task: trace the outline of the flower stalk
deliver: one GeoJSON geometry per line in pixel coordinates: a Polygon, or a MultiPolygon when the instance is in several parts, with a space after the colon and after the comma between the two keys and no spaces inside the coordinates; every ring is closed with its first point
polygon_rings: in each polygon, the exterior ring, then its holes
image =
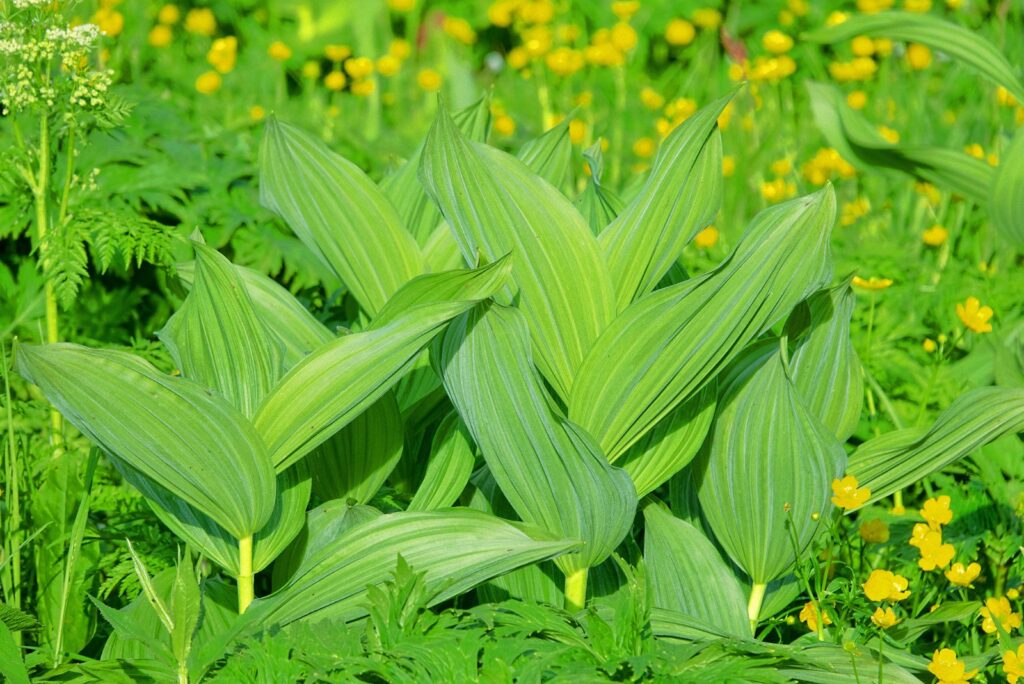
{"type": "Polygon", "coordinates": [[[250,535],[239,539],[239,572],[237,577],[238,597],[238,613],[243,614],[254,599],[253,551],[253,537],[250,535]]]}

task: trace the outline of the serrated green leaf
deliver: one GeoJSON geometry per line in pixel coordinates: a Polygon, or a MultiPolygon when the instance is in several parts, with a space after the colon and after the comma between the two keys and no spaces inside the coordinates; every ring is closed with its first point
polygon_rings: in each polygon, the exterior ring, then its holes
{"type": "MultiPolygon", "coordinates": [[[[421,164],[421,182],[434,199],[453,230],[466,262],[475,264],[478,253],[491,261],[512,251],[514,284],[518,287],[519,305],[528,320],[538,367],[560,396],[566,397],[579,364],[615,311],[610,278],[596,241],[584,220],[564,196],[529,170],[522,162],[493,148],[466,140],[454,125],[449,114],[441,110],[429,134],[421,164]],[[579,286],[585,273],[586,287],[579,286]]],[[[498,301],[511,303],[514,290],[510,288],[498,301]]]]}
{"type": "Polygon", "coordinates": [[[647,181],[636,196],[601,233],[599,238],[616,291],[618,309],[623,310],[632,302],[651,292],[674,263],[693,236],[712,222],[721,204],[723,182],[721,170],[721,141],[717,131],[717,117],[732,98],[730,94],[701,109],[674,130],[662,143],[647,181]]]}
{"type": "Polygon", "coordinates": [[[260,200],[263,205],[283,218],[305,245],[322,259],[345,284],[363,309],[372,317],[402,285],[425,271],[425,264],[415,239],[406,231],[398,214],[383,193],[362,170],[298,128],[269,117],[266,125],[260,158],[260,200]]]}
{"type": "Polygon", "coordinates": [[[270,518],[276,497],[272,462],[264,445],[248,420],[234,407],[205,388],[187,379],[166,376],[143,360],[125,352],[91,349],[67,343],[43,346],[24,345],[18,349],[17,369],[24,377],[40,387],[46,397],[80,431],[109,454],[125,462],[147,478],[212,518],[235,538],[247,537],[261,528],[270,518]]]}
{"type": "Polygon", "coordinates": [[[432,510],[454,505],[468,483],[475,464],[472,440],[465,425],[456,412],[451,412],[439,425],[432,442],[424,477],[407,509],[411,511],[422,510],[432,510]]]}
{"type": "Polygon", "coordinates": [[[520,518],[568,539],[585,541],[583,552],[560,557],[556,562],[566,574],[578,569],[592,567],[607,558],[629,530],[637,502],[635,490],[626,472],[609,465],[590,436],[552,410],[544,395],[543,385],[533,366],[525,317],[515,309],[494,305],[481,305],[455,320],[441,340],[435,363],[453,402],[479,448],[495,480],[520,518]]]}
{"type": "Polygon", "coordinates": [[[715,271],[650,294],[621,313],[596,342],[579,370],[569,402],[569,418],[591,433],[611,459],[616,459],[677,406],[693,396],[750,342],[787,314],[800,301],[827,284],[830,278],[829,237],[835,217],[835,196],[829,185],[819,192],[771,207],[757,215],[732,254],[715,271]]]}
{"type": "Polygon", "coordinates": [[[936,420],[930,429],[910,428],[895,431],[864,442],[850,457],[847,472],[857,478],[860,486],[872,490],[866,505],[885,497],[944,467],[1004,434],[1024,432],[1024,389],[1014,388],[984,387],[972,390],[958,397],[936,420]]]}

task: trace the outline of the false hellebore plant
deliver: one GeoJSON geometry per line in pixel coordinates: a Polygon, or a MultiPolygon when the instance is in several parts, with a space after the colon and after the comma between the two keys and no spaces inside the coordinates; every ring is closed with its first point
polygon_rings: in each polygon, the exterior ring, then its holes
{"type": "MultiPolygon", "coordinates": [[[[1024,392],[1007,389],[980,389],[951,408],[931,430],[897,432],[866,442],[849,457],[843,447],[861,414],[861,374],[848,332],[854,299],[848,281],[833,287],[828,242],[836,211],[831,186],[757,214],[730,255],[711,272],[689,278],[676,262],[683,248],[717,213],[721,199],[721,144],[716,122],[728,97],[697,112],[666,139],[643,187],[626,203],[600,184],[600,152],[590,152],[592,180],[575,205],[564,193],[571,151],[565,123],[524,147],[517,158],[482,143],[488,127],[486,101],[452,116],[442,108],[422,148],[378,186],[352,164],[290,125],[269,121],[261,159],[261,198],[344,283],[361,311],[351,330],[336,336],[279,286],[196,241],[194,267],[181,268],[191,293],[160,334],[183,375],[171,378],[130,354],[64,344],[19,348],[18,365],[75,426],[101,447],[170,529],[236,581],[239,617],[196,622],[177,589],[152,587],[150,603],[167,608],[146,652],[131,651],[115,633],[105,656],[161,657],[180,673],[200,675],[225,639],[213,633],[332,618],[363,618],[367,586],[387,580],[399,554],[425,576],[437,602],[476,587],[481,597],[509,595],[582,607],[588,595],[617,581],[610,555],[641,538],[656,607],[654,629],[664,637],[753,636],[756,625],[795,597],[794,564],[830,512],[830,481],[850,471],[879,499],[1023,422],[1024,392]],[[367,505],[386,480],[412,496],[407,511],[383,514],[367,505]],[[270,569],[274,591],[254,598],[253,574],[270,569]],[[206,645],[194,652],[176,635],[183,629],[206,645]]],[[[122,629],[135,607],[107,616],[122,629]]]]}

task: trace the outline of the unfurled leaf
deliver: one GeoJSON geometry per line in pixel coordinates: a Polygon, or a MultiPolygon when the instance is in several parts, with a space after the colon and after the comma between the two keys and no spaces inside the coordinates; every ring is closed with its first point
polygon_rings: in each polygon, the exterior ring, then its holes
{"type": "Polygon", "coordinates": [[[629,530],[638,498],[626,472],[609,465],[591,437],[553,411],[544,395],[543,383],[533,367],[525,318],[517,310],[497,305],[480,305],[453,322],[442,339],[435,363],[444,381],[445,388],[474,439],[499,487],[520,518],[566,538],[586,542],[580,553],[563,556],[556,561],[564,573],[593,566],[607,558],[629,530]]]}
{"type": "Polygon", "coordinates": [[[343,336],[324,345],[293,367],[264,401],[254,419],[255,426],[269,448],[275,468],[279,471],[296,462],[341,429],[393,387],[409,368],[421,351],[448,321],[494,293],[505,283],[510,265],[507,258],[472,271],[457,271],[421,276],[407,283],[383,309],[367,331],[343,336]]]}
{"type": "Polygon", "coordinates": [[[624,206],[623,200],[611,189],[602,184],[603,168],[603,159],[601,149],[601,143],[597,142],[582,154],[590,171],[590,180],[577,202],[576,206],[587,221],[595,235],[599,235],[621,212],[624,206]]]}
{"type": "Polygon", "coordinates": [[[841,442],[845,442],[856,429],[861,414],[863,401],[863,382],[860,362],[850,336],[850,322],[855,306],[855,297],[848,281],[837,287],[816,293],[796,309],[787,324],[786,329],[790,344],[796,347],[790,354],[790,369],[792,378],[804,404],[841,442]]]}
{"type": "Polygon", "coordinates": [[[511,523],[489,515],[466,509],[449,509],[441,511],[392,513],[364,522],[334,538],[305,561],[286,585],[271,595],[254,601],[244,616],[254,625],[267,625],[328,619],[353,620],[366,615],[366,586],[378,584],[391,578],[398,554],[417,572],[425,573],[426,584],[435,604],[457,595],[490,578],[521,566],[554,557],[577,548],[576,542],[556,539],[535,527],[511,523]]]}
{"type": "Polygon", "coordinates": [[[733,570],[714,545],[698,528],[676,517],[659,503],[650,502],[645,507],[644,559],[650,579],[655,607],[675,611],[706,625],[722,633],[748,638],[752,636],[746,609],[746,598],[733,570]]]}
{"type": "MultiPolygon", "coordinates": [[[[421,163],[421,179],[428,193],[435,199],[452,229],[467,262],[475,264],[478,254],[491,261],[511,252],[513,256],[513,281],[518,290],[519,304],[529,325],[538,367],[559,395],[566,397],[576,371],[586,352],[614,314],[614,300],[608,271],[595,238],[581,216],[564,196],[529,170],[522,162],[496,149],[466,140],[443,109],[429,133],[421,163]]],[[[507,290],[499,301],[511,303],[515,288],[507,290]]]]}
{"type": "Polygon", "coordinates": [[[1024,389],[985,387],[972,390],[962,395],[940,414],[931,428],[909,428],[888,433],[865,442],[851,455],[847,471],[858,479],[860,486],[870,488],[871,496],[867,503],[879,500],[938,470],[1005,434],[1024,432],[1024,389]]]}
{"type": "Polygon", "coordinates": [[[275,486],[272,462],[262,441],[243,414],[212,392],[187,379],[166,376],[146,362],[130,354],[111,350],[95,350],[68,343],[43,346],[23,346],[18,349],[17,370],[27,379],[40,387],[45,396],[76,428],[104,450],[217,522],[235,538],[247,537],[261,528],[269,519],[275,502],[275,486]]]}
{"type": "Polygon", "coordinates": [[[722,182],[721,141],[717,133],[717,118],[731,98],[731,94],[716,101],[700,110],[675,129],[662,143],[647,181],[639,193],[600,234],[600,243],[607,259],[620,310],[652,291],[674,263],[693,236],[712,222],[721,204],[722,182]]]}
{"type": "Polygon", "coordinates": [[[452,412],[439,425],[433,439],[424,476],[407,510],[432,510],[454,505],[465,488],[472,474],[475,462],[472,440],[466,427],[457,414],[452,412]]]}
{"type": "Polygon", "coordinates": [[[318,447],[307,459],[312,478],[313,490],[321,500],[339,499],[364,504],[369,502],[394,468],[402,454],[403,442],[402,419],[393,393],[388,392],[333,436],[318,447]]]}
{"type": "Polygon", "coordinates": [[[830,509],[830,483],[844,471],[845,451],[832,434],[804,405],[784,365],[778,341],[770,340],[754,345],[739,358],[721,380],[721,394],[709,442],[693,470],[702,512],[717,540],[732,559],[755,583],[766,584],[787,571],[796,561],[795,552],[805,549],[822,524],[814,515],[825,517],[830,509]]]}
{"type": "Polygon", "coordinates": [[[596,342],[578,373],[569,402],[569,418],[591,433],[609,456],[615,460],[676,407],[693,396],[750,342],[790,312],[797,303],[828,283],[830,278],[829,237],[835,217],[835,197],[830,185],[819,192],[771,207],[757,215],[732,254],[715,271],[654,292],[632,305],[615,320],[596,342]]]}
{"type": "Polygon", "coordinates": [[[191,291],[180,309],[170,319],[159,335],[184,375],[216,391],[248,417],[252,416],[259,404],[274,385],[282,371],[282,353],[259,318],[248,291],[239,274],[228,260],[213,249],[195,242],[196,268],[191,291]]]}
{"type": "Polygon", "coordinates": [[[569,135],[569,126],[570,120],[567,116],[564,120],[536,138],[523,145],[517,156],[530,170],[556,188],[561,188],[565,182],[571,161],[572,145],[569,135]]]}
{"type": "Polygon", "coordinates": [[[425,265],[416,241],[405,229],[398,214],[383,193],[363,171],[300,129],[271,117],[267,121],[260,158],[260,198],[263,205],[283,218],[304,244],[334,271],[369,315],[375,315],[389,298],[405,283],[424,272],[425,265]]]}

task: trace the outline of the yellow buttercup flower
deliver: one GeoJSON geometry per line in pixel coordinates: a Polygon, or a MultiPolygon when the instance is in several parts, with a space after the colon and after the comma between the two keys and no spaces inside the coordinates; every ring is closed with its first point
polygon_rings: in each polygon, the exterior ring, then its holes
{"type": "Polygon", "coordinates": [[[175,5],[171,4],[165,4],[160,9],[157,16],[157,19],[159,23],[167,25],[172,25],[176,24],[180,21],[181,15],[179,8],[175,5]]]}
{"type": "Polygon", "coordinates": [[[852,201],[843,203],[840,214],[840,223],[844,226],[851,226],[870,211],[870,203],[868,199],[863,197],[858,197],[852,201]]]}
{"type": "Polygon", "coordinates": [[[372,74],[374,69],[374,61],[367,57],[354,57],[344,62],[344,69],[348,75],[354,79],[360,79],[365,78],[372,74]]]}
{"type": "Polygon", "coordinates": [[[380,57],[376,62],[376,67],[377,71],[381,76],[388,77],[392,76],[400,70],[401,66],[401,61],[397,58],[389,54],[387,54],[380,57]]]}
{"type": "Polygon", "coordinates": [[[569,122],[569,134],[570,142],[575,145],[579,145],[585,140],[587,133],[587,126],[581,119],[574,119],[569,122]]]}
{"type": "Polygon", "coordinates": [[[152,28],[149,32],[147,40],[151,46],[160,48],[165,47],[171,43],[173,39],[173,32],[169,26],[162,24],[158,24],[152,28]]]}
{"type": "Polygon", "coordinates": [[[283,41],[275,41],[268,47],[268,55],[273,59],[279,61],[287,61],[292,55],[292,51],[283,41]]]}
{"type": "Polygon", "coordinates": [[[908,589],[908,580],[904,577],[887,570],[876,569],[872,571],[866,582],[861,585],[868,600],[877,602],[884,601],[900,601],[909,597],[911,593],[908,589]]]}
{"type": "Polygon", "coordinates": [[[216,19],[212,11],[208,8],[195,8],[190,10],[186,15],[185,24],[185,28],[187,32],[208,37],[213,35],[216,31],[217,27],[216,19]]]}
{"type": "Polygon", "coordinates": [[[415,8],[416,0],[387,0],[388,7],[393,11],[399,13],[406,13],[411,11],[415,8]]]}
{"type": "Polygon", "coordinates": [[[249,113],[250,119],[255,122],[258,122],[264,119],[266,115],[266,111],[262,106],[258,105],[254,105],[250,108],[249,113]]]}
{"type": "Polygon", "coordinates": [[[1024,643],[1018,646],[1016,651],[1008,650],[1003,652],[1003,671],[1009,684],[1016,684],[1020,678],[1024,677],[1024,643]]]}
{"type": "Polygon", "coordinates": [[[836,479],[830,484],[834,495],[831,499],[832,503],[840,508],[847,509],[853,509],[864,505],[870,497],[870,488],[860,488],[857,479],[851,475],[847,475],[841,479],[836,479]]]}
{"type": "Polygon", "coordinates": [[[118,11],[109,7],[101,7],[92,17],[92,23],[96,24],[104,35],[111,37],[115,37],[123,31],[125,21],[123,15],[118,11]]]}
{"type": "Polygon", "coordinates": [[[919,512],[928,523],[931,528],[936,529],[951,522],[953,515],[950,505],[951,500],[948,495],[940,495],[939,497],[927,499],[923,507],[919,512]]]}
{"type": "Polygon", "coordinates": [[[808,629],[812,632],[818,632],[818,617],[820,613],[822,626],[826,626],[832,624],[832,620],[824,610],[819,612],[814,601],[809,601],[803,607],[799,615],[799,619],[807,625],[808,629]]]}
{"type": "Polygon", "coordinates": [[[940,246],[947,241],[949,234],[948,230],[942,226],[937,224],[923,231],[922,235],[922,239],[926,245],[934,247],[940,246]]]}
{"type": "Polygon", "coordinates": [[[408,58],[411,53],[411,46],[409,42],[400,38],[396,38],[391,41],[388,50],[388,54],[400,60],[408,58]]]}
{"type": "Polygon", "coordinates": [[[792,161],[788,158],[783,158],[773,162],[770,166],[771,172],[777,176],[786,176],[793,170],[792,161]]]}
{"type": "Polygon", "coordinates": [[[641,91],[640,98],[643,105],[647,108],[653,110],[660,110],[664,104],[665,100],[663,96],[651,87],[644,87],[641,91]]]}
{"type": "Polygon", "coordinates": [[[927,68],[931,65],[932,59],[932,54],[930,49],[925,45],[916,43],[912,43],[907,48],[906,56],[908,62],[913,69],[918,70],[922,70],[927,68]]]}
{"type": "Polygon", "coordinates": [[[885,140],[891,144],[897,144],[900,140],[900,136],[897,131],[887,126],[882,125],[877,128],[879,132],[885,140]]]}
{"type": "Polygon", "coordinates": [[[935,341],[927,337],[922,343],[922,347],[925,352],[930,354],[935,352],[937,348],[937,345],[935,341]]]}
{"type": "Polygon", "coordinates": [[[788,182],[783,178],[777,178],[771,181],[762,182],[760,189],[761,194],[764,199],[769,202],[778,202],[796,195],[796,187],[794,182],[788,182]]]}
{"type": "Polygon", "coordinates": [[[497,133],[504,136],[510,136],[514,134],[516,127],[514,120],[510,117],[506,115],[496,116],[494,123],[494,128],[497,133]]]}
{"type": "Polygon", "coordinates": [[[931,11],[932,4],[931,0],[904,0],[904,9],[910,12],[923,13],[931,11]]]}
{"type": "Polygon", "coordinates": [[[446,16],[442,25],[444,32],[456,40],[466,45],[471,45],[475,43],[477,39],[477,34],[467,20],[458,17],[446,16]]]}
{"type": "Polygon", "coordinates": [[[991,597],[986,599],[985,606],[979,611],[982,618],[982,630],[989,635],[998,632],[997,623],[1003,631],[1010,633],[1014,629],[1019,629],[1022,625],[1022,615],[1013,611],[1008,599],[1004,596],[999,598],[991,597]]]}
{"type": "Polygon", "coordinates": [[[417,78],[417,85],[423,90],[429,92],[434,92],[440,89],[442,85],[442,76],[436,71],[430,68],[426,68],[419,71],[417,78]]]}
{"type": "Polygon", "coordinates": [[[372,94],[376,89],[376,82],[371,79],[358,79],[353,81],[350,87],[350,91],[355,95],[361,97],[366,97],[372,94]]]}
{"type": "Polygon", "coordinates": [[[545,60],[548,67],[556,74],[563,77],[570,76],[583,68],[585,64],[583,55],[580,51],[567,47],[559,47],[546,55],[545,60]]]}
{"type": "Polygon", "coordinates": [[[618,0],[612,3],[611,8],[616,17],[623,21],[629,21],[632,16],[640,9],[640,2],[637,0],[618,0]]]}
{"type": "Polygon", "coordinates": [[[336,69],[329,72],[324,79],[324,84],[328,89],[336,92],[342,90],[348,81],[344,73],[336,69]]]}
{"type": "Polygon", "coordinates": [[[635,155],[642,158],[648,158],[652,156],[656,150],[656,144],[653,139],[646,137],[642,137],[635,142],[632,147],[632,150],[635,155]]]}
{"type": "Polygon", "coordinates": [[[735,159],[732,155],[727,155],[722,157],[722,172],[724,177],[731,177],[735,171],[735,159]]]}
{"type": "Polygon", "coordinates": [[[893,284],[893,280],[888,278],[882,278],[874,276],[867,279],[862,278],[859,276],[855,276],[852,280],[853,285],[864,289],[876,291],[885,289],[889,287],[893,284]]]}
{"type": "Polygon", "coordinates": [[[719,241],[719,231],[713,226],[708,226],[696,234],[694,238],[694,244],[699,248],[704,249],[708,249],[714,246],[719,241]]]}
{"type": "Polygon", "coordinates": [[[685,46],[690,44],[694,39],[696,35],[696,30],[692,23],[684,19],[676,18],[670,21],[667,26],[665,32],[665,39],[670,45],[677,46],[685,46]]]}
{"type": "Polygon", "coordinates": [[[348,58],[352,53],[351,48],[346,45],[330,44],[325,47],[324,54],[330,60],[334,62],[341,62],[348,58]]]}
{"type": "Polygon", "coordinates": [[[976,333],[987,333],[992,331],[992,326],[989,322],[993,315],[993,310],[988,306],[982,306],[978,298],[971,296],[963,303],[956,304],[956,313],[961,320],[964,326],[976,333]]]}
{"type": "Polygon", "coordinates": [[[952,649],[944,648],[934,652],[932,660],[927,669],[931,674],[935,676],[940,684],[965,684],[977,674],[978,670],[967,672],[964,664],[958,660],[956,653],[952,649]]]}
{"type": "Polygon", "coordinates": [[[781,31],[773,29],[765,33],[762,39],[762,46],[769,52],[775,54],[783,54],[789,51],[793,46],[793,39],[788,35],[781,31]]]}
{"type": "Polygon", "coordinates": [[[962,563],[957,562],[952,565],[944,574],[951,584],[962,587],[969,587],[980,574],[981,570],[981,566],[974,561],[965,567],[962,563]]]}
{"type": "Polygon", "coordinates": [[[871,622],[881,629],[887,629],[895,625],[900,621],[891,607],[884,608],[878,606],[871,617],[871,622]]]}
{"type": "Polygon", "coordinates": [[[867,543],[884,543],[888,541],[890,537],[890,533],[889,526],[883,521],[879,519],[872,519],[861,524],[858,531],[860,537],[867,543]]]}
{"type": "Polygon", "coordinates": [[[874,41],[869,37],[861,35],[852,39],[851,43],[851,47],[854,54],[859,57],[871,57],[875,52],[875,48],[874,41]]]}
{"type": "Polygon", "coordinates": [[[228,73],[234,69],[237,59],[237,50],[238,42],[236,37],[232,36],[228,36],[214,40],[206,56],[207,61],[217,71],[222,74],[228,73]]]}
{"type": "Polygon", "coordinates": [[[195,87],[198,92],[208,95],[214,93],[219,90],[222,84],[222,78],[220,74],[215,71],[207,71],[199,76],[195,82],[195,87]]]}
{"type": "Polygon", "coordinates": [[[619,50],[623,52],[627,52],[633,49],[637,45],[638,39],[636,30],[629,24],[625,22],[618,22],[611,28],[610,39],[611,43],[619,50]]]}
{"type": "Polygon", "coordinates": [[[699,8],[693,12],[692,17],[693,23],[699,27],[708,30],[716,29],[722,24],[722,17],[721,12],[716,9],[710,8],[699,8]]]}
{"type": "Polygon", "coordinates": [[[862,90],[855,90],[848,94],[846,98],[847,103],[852,109],[859,110],[863,109],[866,105],[868,100],[866,93],[862,90]]]}

